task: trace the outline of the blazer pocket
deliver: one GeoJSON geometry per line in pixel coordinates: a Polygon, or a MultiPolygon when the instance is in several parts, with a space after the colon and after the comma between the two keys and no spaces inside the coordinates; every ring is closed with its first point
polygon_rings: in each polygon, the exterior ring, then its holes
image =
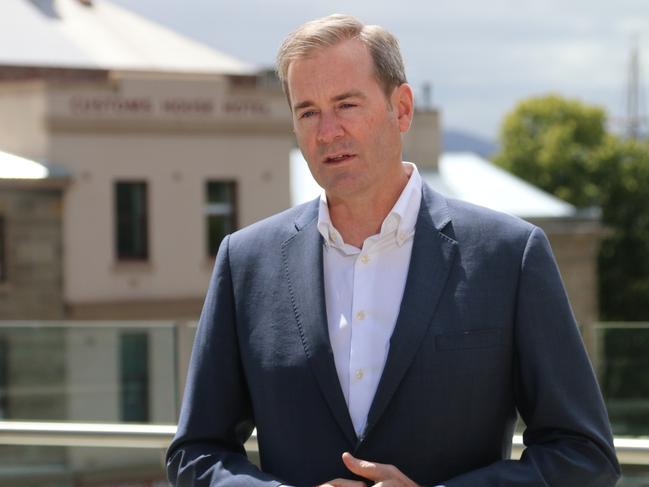
{"type": "Polygon", "coordinates": [[[499,328],[492,328],[490,329],[485,329],[467,330],[461,333],[441,334],[435,337],[436,350],[482,349],[480,348],[489,348],[498,346],[503,343],[503,330],[499,328]]]}

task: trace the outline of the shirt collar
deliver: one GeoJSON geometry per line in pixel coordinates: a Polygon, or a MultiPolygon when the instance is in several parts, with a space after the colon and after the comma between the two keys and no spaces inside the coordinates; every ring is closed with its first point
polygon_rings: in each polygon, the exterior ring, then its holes
{"type": "MultiPolygon", "coordinates": [[[[408,162],[403,162],[409,175],[409,179],[395,204],[382,223],[379,238],[392,234],[395,237],[397,244],[401,246],[413,235],[422,197],[422,182],[421,177],[415,164],[408,162]]],[[[345,245],[340,234],[335,228],[331,221],[325,192],[323,190],[320,199],[317,227],[324,239],[326,245],[331,245],[341,248],[345,245]]]]}

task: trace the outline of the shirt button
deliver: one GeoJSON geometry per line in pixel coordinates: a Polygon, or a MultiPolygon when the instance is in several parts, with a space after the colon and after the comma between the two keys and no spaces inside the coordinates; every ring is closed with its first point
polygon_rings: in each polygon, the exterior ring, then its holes
{"type": "Polygon", "coordinates": [[[361,321],[365,319],[365,315],[364,311],[359,311],[356,315],[357,320],[361,321]]]}
{"type": "Polygon", "coordinates": [[[361,257],[361,261],[363,264],[367,264],[369,261],[370,260],[367,254],[363,254],[361,257]]]}
{"type": "Polygon", "coordinates": [[[355,376],[357,380],[361,380],[363,378],[364,374],[364,373],[363,369],[359,369],[355,371],[355,376]]]}

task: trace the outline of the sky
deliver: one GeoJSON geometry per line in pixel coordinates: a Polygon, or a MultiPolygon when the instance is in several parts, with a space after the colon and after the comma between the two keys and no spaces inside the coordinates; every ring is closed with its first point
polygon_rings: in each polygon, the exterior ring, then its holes
{"type": "Polygon", "coordinates": [[[183,34],[252,64],[264,67],[272,67],[277,50],[285,35],[305,21],[333,13],[348,13],[356,16],[366,23],[383,25],[399,38],[409,81],[421,101],[423,84],[431,83],[433,104],[440,110],[444,128],[470,131],[495,141],[503,118],[521,100],[527,97],[555,93],[603,106],[609,114],[613,129],[620,128],[625,114],[629,59],[633,38],[637,37],[641,54],[643,93],[648,90],[645,73],[649,73],[649,0],[490,0],[404,0],[400,2],[379,0],[229,0],[111,0],[183,34]]]}

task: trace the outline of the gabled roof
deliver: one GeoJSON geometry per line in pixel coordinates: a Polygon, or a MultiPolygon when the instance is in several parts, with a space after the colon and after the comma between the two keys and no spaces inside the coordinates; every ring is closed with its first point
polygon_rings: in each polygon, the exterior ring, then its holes
{"type": "Polygon", "coordinates": [[[254,67],[225,54],[185,37],[105,0],[86,2],[79,0],[0,0],[0,65],[103,69],[238,74],[249,74],[255,71],[254,67]]]}
{"type": "MultiPolygon", "coordinates": [[[[575,207],[503,170],[489,161],[471,153],[443,153],[439,161],[439,171],[420,169],[422,179],[438,192],[447,196],[524,218],[573,218],[581,216],[575,207]]],[[[291,154],[291,193],[293,206],[319,196],[321,190],[310,174],[306,163],[300,151],[296,149],[291,154]]]]}
{"type": "Polygon", "coordinates": [[[438,165],[438,171],[422,171],[422,178],[436,190],[445,195],[499,211],[525,218],[550,218],[573,217],[577,215],[577,209],[572,205],[540,189],[473,153],[462,152],[454,153],[442,153],[438,165]]]}

